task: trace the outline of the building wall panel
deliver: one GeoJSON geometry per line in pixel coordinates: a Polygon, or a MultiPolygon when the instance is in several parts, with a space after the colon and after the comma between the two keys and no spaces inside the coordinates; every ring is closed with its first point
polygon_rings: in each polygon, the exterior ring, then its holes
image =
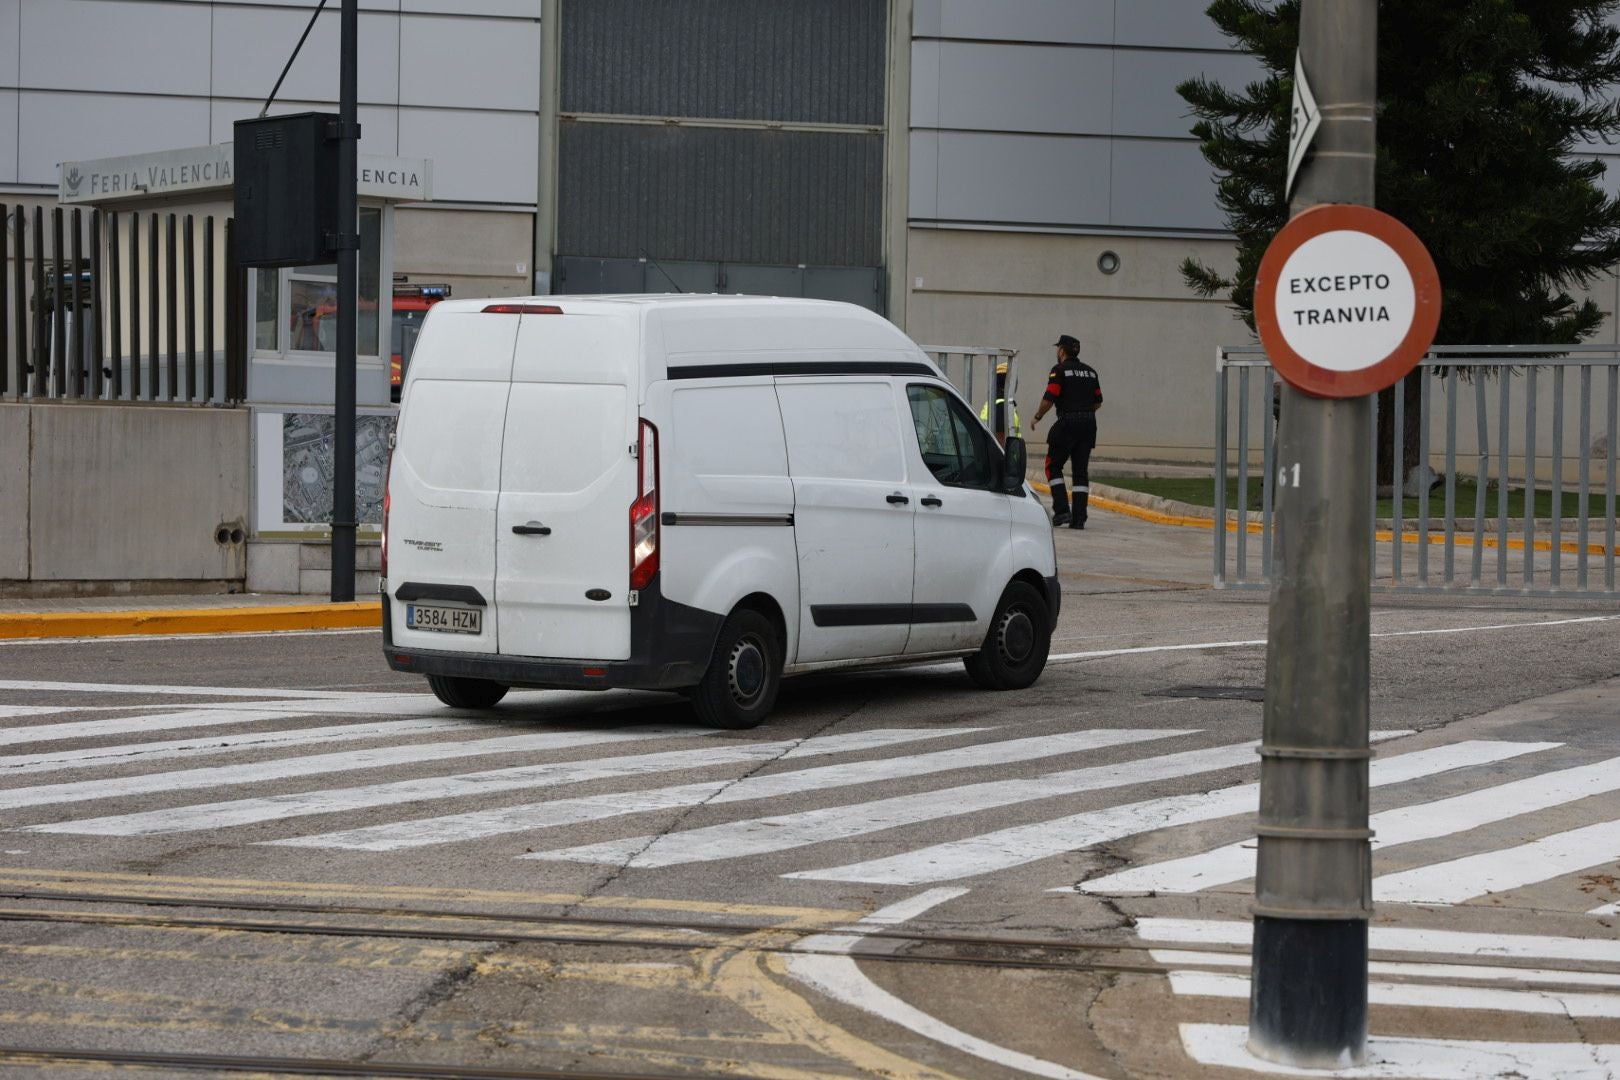
{"type": "Polygon", "coordinates": [[[204,7],[144,3],[131,0],[65,3],[60,0],[22,0],[20,33],[21,55],[20,86],[38,89],[64,89],[163,94],[207,94],[209,90],[208,50],[210,14],[204,7]]]}
{"type": "MultiPolygon", "coordinates": [[[[0,42],[21,42],[21,0],[0,0],[0,42]]],[[[20,86],[20,49],[0,47],[0,86],[14,88],[20,86]]]]}
{"type": "Polygon", "coordinates": [[[958,222],[1016,222],[1034,225],[1078,226],[1107,221],[1111,147],[1108,138],[1052,137],[954,132],[940,132],[937,219],[958,222]]]}
{"type": "Polygon", "coordinates": [[[1196,142],[1163,140],[1115,140],[1112,153],[1110,224],[1128,228],[1159,229],[1173,221],[1177,227],[1218,231],[1225,228],[1224,216],[1216,202],[1215,177],[1196,142]]]}
{"type": "Polygon", "coordinates": [[[519,204],[532,207],[538,199],[538,127],[534,114],[436,109],[401,108],[398,113],[399,155],[407,157],[425,157],[433,160],[433,196],[436,201],[470,201],[519,204]]]}
{"type": "Polygon", "coordinates": [[[399,102],[408,105],[537,112],[539,107],[541,34],[539,22],[486,19],[451,19],[407,16],[399,20],[399,102]]]}
{"type": "MultiPolygon", "coordinates": [[[[984,40],[1108,44],[1113,42],[1116,0],[998,0],[993,5],[980,0],[916,0],[913,23],[915,36],[984,40]]],[[[1122,5],[1136,0],[1119,0],[1122,5]]]]}
{"type": "Polygon", "coordinates": [[[18,142],[18,95],[16,91],[0,90],[0,183],[18,183],[19,156],[17,152],[18,142]]]}
{"type": "Polygon", "coordinates": [[[1208,0],[1116,0],[1115,42],[1120,45],[1160,48],[1207,49],[1227,52],[1233,47],[1207,16],[1208,0]]]}
{"type": "Polygon", "coordinates": [[[564,255],[852,266],[873,266],[881,264],[882,138],[876,135],[768,131],[569,122],[561,130],[558,251],[564,255]]]}
{"type": "MultiPolygon", "coordinates": [[[[263,100],[270,91],[309,20],[309,10],[248,8],[221,5],[213,17],[213,93],[222,96],[263,100]]],[[[397,15],[363,14],[359,17],[358,92],[360,102],[375,104],[398,102],[400,21],[397,15]]],[[[339,15],[329,3],[288,74],[279,96],[287,99],[337,101],[339,67],[339,15]]],[[[205,84],[200,93],[210,92],[205,84]]]]}
{"type": "Polygon", "coordinates": [[[25,92],[20,95],[18,145],[20,160],[18,183],[56,186],[60,162],[141,153],[155,150],[200,145],[209,141],[209,104],[207,98],[182,98],[25,92]]]}
{"type": "Polygon", "coordinates": [[[1001,132],[1040,132],[1105,135],[1110,133],[1113,92],[1114,51],[1106,48],[1012,45],[984,43],[932,42],[937,64],[937,123],[941,128],[1001,132]]]}
{"type": "Polygon", "coordinates": [[[1230,53],[1142,50],[1117,50],[1114,55],[1112,132],[1117,135],[1188,139],[1193,119],[1189,107],[1176,91],[1176,86],[1192,78],[1206,77],[1222,85],[1237,89],[1263,76],[1259,61],[1244,53],[1230,53]]]}
{"type": "Polygon", "coordinates": [[[886,0],[774,0],[769,4],[745,0],[594,0],[562,6],[562,110],[566,113],[674,116],[871,125],[883,123],[887,10],[886,0]]]}
{"type": "MultiPolygon", "coordinates": [[[[361,105],[356,113],[363,133],[358,151],[362,154],[385,156],[398,156],[398,109],[386,106],[361,105]]],[[[212,101],[210,109],[210,134],[207,141],[215,144],[234,140],[234,123],[238,120],[258,117],[263,100],[218,98],[212,101]]],[[[331,102],[279,98],[270,111],[271,116],[313,111],[337,112],[337,106],[331,102]]]]}

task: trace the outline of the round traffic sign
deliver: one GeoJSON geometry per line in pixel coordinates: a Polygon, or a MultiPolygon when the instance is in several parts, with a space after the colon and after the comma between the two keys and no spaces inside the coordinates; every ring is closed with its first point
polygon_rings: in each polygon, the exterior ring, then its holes
{"type": "Polygon", "coordinates": [[[1441,313],[1441,288],[1434,262],[1420,240],[1399,220],[1367,206],[1328,204],[1315,207],[1296,216],[1271,240],[1257,274],[1254,303],[1257,333],[1279,375],[1302,392],[1321,397],[1358,397],[1392,386],[1413,369],[1433,342],[1441,313]]]}

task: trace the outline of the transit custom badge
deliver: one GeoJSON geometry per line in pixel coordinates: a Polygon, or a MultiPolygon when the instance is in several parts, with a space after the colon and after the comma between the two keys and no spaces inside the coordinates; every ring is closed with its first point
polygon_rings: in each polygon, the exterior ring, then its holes
{"type": "Polygon", "coordinates": [[[1390,215],[1359,205],[1321,204],[1296,216],[1273,238],[1259,268],[1255,291],[1256,331],[1279,375],[1298,390],[1318,397],[1347,398],[1372,394],[1395,384],[1416,366],[1433,341],[1441,313],[1441,287],[1432,258],[1413,232],[1390,215]]]}

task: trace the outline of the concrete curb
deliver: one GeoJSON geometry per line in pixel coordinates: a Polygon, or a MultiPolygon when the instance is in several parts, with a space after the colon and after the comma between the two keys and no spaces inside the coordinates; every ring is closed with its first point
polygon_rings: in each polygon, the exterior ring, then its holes
{"type": "Polygon", "coordinates": [[[370,600],[335,604],[295,604],[266,607],[0,613],[0,640],[81,637],[235,633],[367,628],[380,627],[380,601],[370,600]]]}

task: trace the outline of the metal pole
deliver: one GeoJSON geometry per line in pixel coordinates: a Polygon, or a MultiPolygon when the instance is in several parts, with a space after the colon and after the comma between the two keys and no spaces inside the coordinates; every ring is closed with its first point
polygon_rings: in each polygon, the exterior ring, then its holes
{"type": "Polygon", "coordinates": [[[330,597],[334,603],[354,600],[356,526],[355,471],[358,216],[357,211],[357,147],[360,132],[357,121],[357,0],[342,0],[341,31],[338,210],[338,300],[335,386],[334,479],[330,597]]]}
{"type": "MultiPolygon", "coordinates": [[[[1262,1059],[1302,1067],[1337,1067],[1364,1062],[1367,1030],[1367,921],[1371,914],[1370,834],[1368,828],[1370,588],[1371,399],[1316,399],[1284,386],[1277,468],[1289,480],[1277,493],[1277,562],[1271,595],[1255,899],[1249,1049],[1262,1059]]],[[[1301,13],[1300,57],[1323,116],[1311,159],[1304,166],[1291,204],[1296,213],[1320,203],[1372,204],[1374,194],[1377,0],[1304,0],[1301,13]]]]}

